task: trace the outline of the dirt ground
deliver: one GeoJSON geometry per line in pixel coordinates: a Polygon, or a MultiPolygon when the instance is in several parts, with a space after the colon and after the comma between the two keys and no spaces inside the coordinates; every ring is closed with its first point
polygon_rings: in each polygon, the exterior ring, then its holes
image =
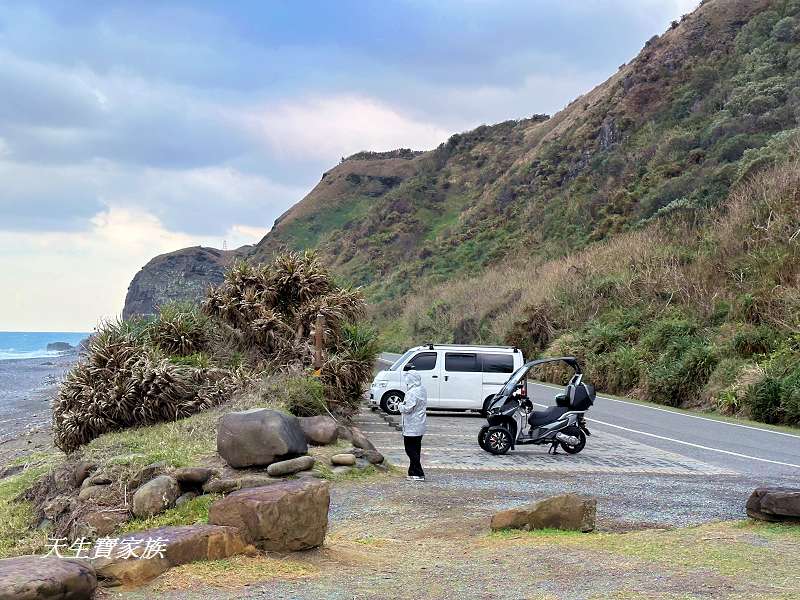
{"type": "Polygon", "coordinates": [[[468,491],[451,483],[460,476],[456,472],[421,484],[409,482],[397,475],[337,483],[332,495],[331,525],[324,548],[309,552],[199,563],[174,569],[136,592],[107,592],[104,596],[128,600],[157,597],[187,600],[217,598],[323,599],[516,598],[534,599],[645,598],[800,598],[800,574],[795,566],[800,558],[800,526],[782,526],[742,521],[713,522],[689,527],[653,527],[653,520],[638,525],[603,516],[601,503],[597,532],[588,534],[557,532],[489,532],[488,519],[498,504],[497,489],[490,487],[468,491]]]}

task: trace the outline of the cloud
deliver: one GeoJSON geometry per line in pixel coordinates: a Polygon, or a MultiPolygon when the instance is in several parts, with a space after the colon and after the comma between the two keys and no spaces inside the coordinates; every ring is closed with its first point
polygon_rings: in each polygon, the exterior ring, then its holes
{"type": "Polygon", "coordinates": [[[0,296],[0,330],[86,331],[101,319],[114,317],[121,311],[128,285],[137,271],[155,255],[198,244],[219,247],[227,240],[229,246],[257,242],[265,230],[235,223],[220,236],[196,237],[168,230],[155,215],[117,206],[93,215],[90,228],[80,232],[25,233],[0,231],[0,268],[4,281],[9,282],[0,296]]]}
{"type": "Polygon", "coordinates": [[[420,121],[403,114],[398,110],[372,98],[352,95],[331,97],[319,97],[284,103],[264,108],[252,118],[273,151],[284,156],[313,156],[324,160],[339,155],[347,155],[363,150],[382,150],[408,146],[417,149],[431,149],[448,138],[451,132],[432,123],[420,121]]]}

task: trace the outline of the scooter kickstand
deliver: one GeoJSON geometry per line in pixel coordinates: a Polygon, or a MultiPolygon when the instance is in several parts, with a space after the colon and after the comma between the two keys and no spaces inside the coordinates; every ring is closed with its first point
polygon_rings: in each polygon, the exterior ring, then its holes
{"type": "Polygon", "coordinates": [[[554,441],[548,451],[548,455],[549,454],[555,455],[559,453],[557,452],[558,442],[554,441]]]}

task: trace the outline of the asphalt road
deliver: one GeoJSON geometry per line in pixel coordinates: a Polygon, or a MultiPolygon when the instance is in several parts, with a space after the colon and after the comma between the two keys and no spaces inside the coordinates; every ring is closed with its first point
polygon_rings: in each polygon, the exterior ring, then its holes
{"type": "MultiPolygon", "coordinates": [[[[712,419],[701,415],[674,411],[656,406],[615,399],[598,394],[594,405],[587,415],[591,430],[625,438],[639,444],[638,448],[651,448],[666,451],[727,470],[750,476],[767,483],[800,481],[800,435],[747,424],[734,423],[712,419]]],[[[554,405],[554,396],[563,388],[545,384],[531,384],[528,389],[536,406],[554,405]]],[[[384,365],[400,356],[386,353],[381,355],[380,362],[384,365]]],[[[591,439],[587,451],[591,450],[591,439]]]]}

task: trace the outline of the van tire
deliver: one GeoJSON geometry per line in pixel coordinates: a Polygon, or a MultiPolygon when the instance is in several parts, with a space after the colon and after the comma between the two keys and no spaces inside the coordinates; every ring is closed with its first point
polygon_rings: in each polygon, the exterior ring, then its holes
{"type": "Polygon", "coordinates": [[[400,411],[395,407],[404,400],[404,392],[393,390],[384,394],[380,402],[381,409],[388,414],[393,415],[399,415],[400,411]]]}

